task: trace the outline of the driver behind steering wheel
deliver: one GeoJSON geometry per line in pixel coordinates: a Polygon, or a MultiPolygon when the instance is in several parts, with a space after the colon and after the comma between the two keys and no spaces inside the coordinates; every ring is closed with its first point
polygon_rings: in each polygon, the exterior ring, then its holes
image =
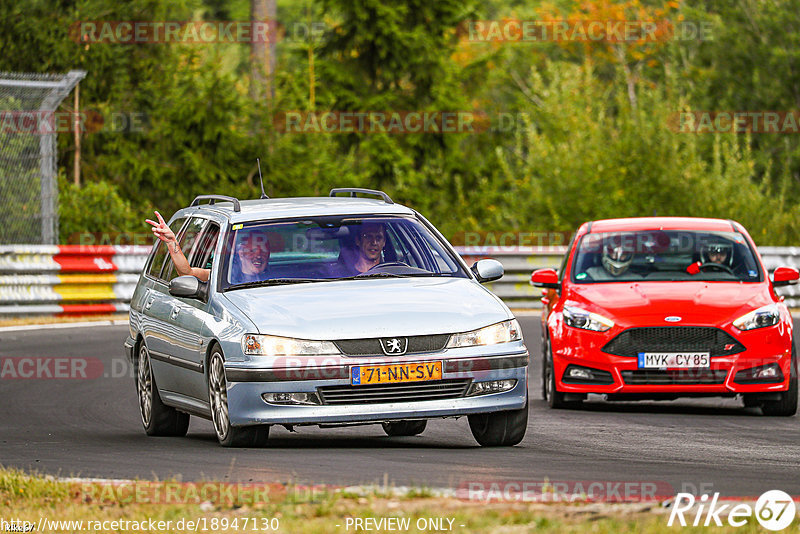
{"type": "Polygon", "coordinates": [[[357,274],[363,273],[383,262],[383,251],[386,241],[386,235],[384,225],[380,223],[365,222],[360,228],[355,238],[356,251],[357,255],[353,267],[357,274]]]}
{"type": "Polygon", "coordinates": [[[697,274],[706,268],[710,268],[714,270],[725,271],[735,275],[734,266],[734,248],[731,242],[717,239],[703,243],[700,249],[700,261],[692,264],[687,268],[687,272],[692,275],[697,274]]]}
{"type": "Polygon", "coordinates": [[[712,263],[726,266],[729,268],[733,268],[733,248],[730,243],[722,242],[714,242],[705,244],[701,250],[701,260],[703,264],[707,264],[712,263]]]}

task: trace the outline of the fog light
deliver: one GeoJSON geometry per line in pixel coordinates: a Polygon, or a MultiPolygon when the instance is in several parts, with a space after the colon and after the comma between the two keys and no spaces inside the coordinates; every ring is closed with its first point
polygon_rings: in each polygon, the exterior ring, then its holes
{"type": "Polygon", "coordinates": [[[784,381],[784,376],[778,364],[776,363],[772,363],[765,365],[751,368],[738,371],[735,376],[734,382],[744,384],[753,384],[778,383],[784,381]]]}
{"type": "Polygon", "coordinates": [[[507,391],[513,389],[515,386],[517,381],[513,379],[501,380],[481,382],[474,382],[470,387],[467,393],[467,396],[472,396],[496,393],[507,391]]]}
{"type": "Polygon", "coordinates": [[[600,384],[604,385],[613,384],[614,380],[610,372],[602,370],[579,366],[570,364],[566,369],[562,378],[562,382],[566,383],[583,384],[600,384]]]}
{"type": "Polygon", "coordinates": [[[592,380],[594,377],[592,372],[590,369],[579,367],[572,367],[567,371],[567,376],[571,378],[575,378],[587,380],[592,380]]]}
{"type": "Polygon", "coordinates": [[[778,376],[779,370],[777,365],[771,365],[758,370],[755,374],[755,378],[773,378],[778,376]]]}
{"type": "Polygon", "coordinates": [[[285,405],[321,405],[319,398],[316,393],[266,393],[262,395],[263,400],[270,404],[285,405]]]}

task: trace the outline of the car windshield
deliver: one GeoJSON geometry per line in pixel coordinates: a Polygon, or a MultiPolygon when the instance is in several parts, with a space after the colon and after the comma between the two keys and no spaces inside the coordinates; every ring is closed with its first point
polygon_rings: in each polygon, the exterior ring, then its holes
{"type": "Polygon", "coordinates": [[[574,255],[571,273],[572,283],[591,283],[645,281],[729,281],[757,282],[762,280],[762,273],[755,256],[744,236],[737,232],[709,232],[678,230],[654,230],[650,231],[593,233],[583,236],[574,255]]]}
{"type": "Polygon", "coordinates": [[[410,217],[311,217],[300,220],[235,224],[228,236],[221,262],[221,286],[223,290],[257,286],[320,282],[347,279],[442,276],[455,277],[468,277],[449,247],[420,222],[410,217]]]}

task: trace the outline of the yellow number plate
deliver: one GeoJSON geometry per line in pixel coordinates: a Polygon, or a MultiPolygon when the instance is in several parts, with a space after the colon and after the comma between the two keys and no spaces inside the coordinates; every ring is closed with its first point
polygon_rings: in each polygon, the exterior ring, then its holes
{"type": "Polygon", "coordinates": [[[431,362],[372,366],[351,366],[351,385],[365,385],[440,380],[442,380],[442,361],[431,362]]]}

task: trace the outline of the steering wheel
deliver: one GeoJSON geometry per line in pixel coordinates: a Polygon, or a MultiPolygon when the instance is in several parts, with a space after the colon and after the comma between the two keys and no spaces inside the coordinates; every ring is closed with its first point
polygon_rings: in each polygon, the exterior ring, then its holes
{"type": "Polygon", "coordinates": [[[701,271],[705,269],[726,272],[734,276],[736,276],[733,270],[728,267],[728,266],[721,264],[711,262],[707,262],[699,265],[698,267],[701,271]]]}

